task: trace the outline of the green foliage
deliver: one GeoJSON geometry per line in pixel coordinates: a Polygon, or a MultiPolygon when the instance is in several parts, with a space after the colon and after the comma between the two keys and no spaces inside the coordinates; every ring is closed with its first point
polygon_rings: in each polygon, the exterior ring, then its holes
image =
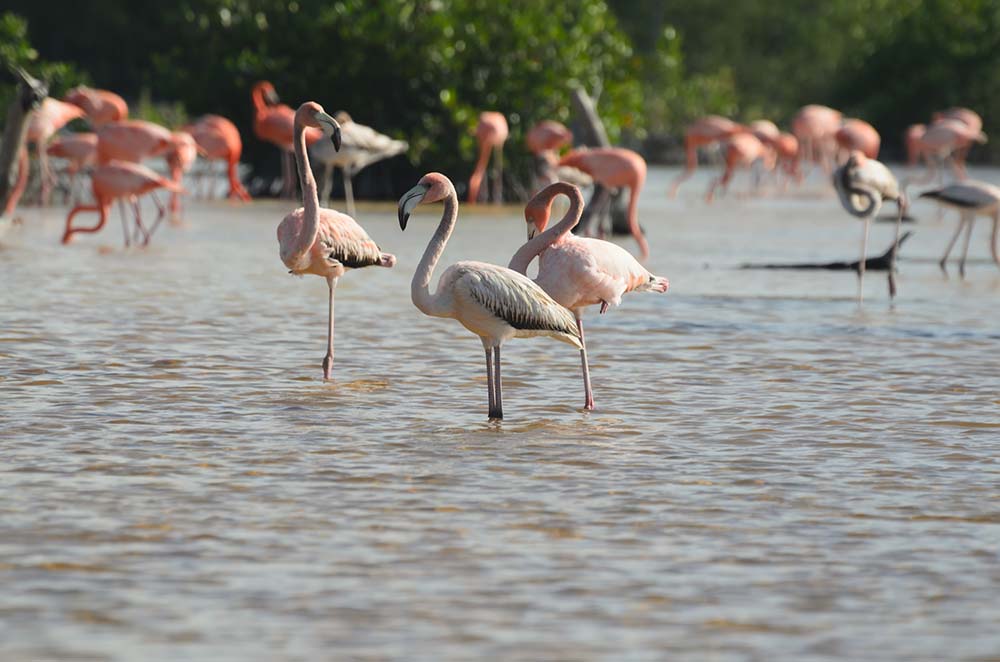
{"type": "Polygon", "coordinates": [[[85,76],[70,63],[42,61],[37,50],[32,47],[28,40],[28,24],[23,18],[10,12],[0,13],[0,71],[4,72],[0,76],[0,114],[5,114],[8,105],[13,98],[15,86],[12,79],[5,73],[9,67],[22,67],[35,77],[47,81],[50,95],[59,96],[69,88],[86,81],[85,76]]]}

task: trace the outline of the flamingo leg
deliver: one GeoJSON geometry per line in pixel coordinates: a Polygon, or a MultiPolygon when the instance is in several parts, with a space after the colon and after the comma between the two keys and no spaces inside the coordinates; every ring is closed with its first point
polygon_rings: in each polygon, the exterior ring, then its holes
{"type": "Polygon", "coordinates": [[[888,277],[888,282],[890,301],[895,297],[897,290],[895,276],[899,240],[901,232],[901,225],[903,216],[907,205],[904,197],[902,195],[897,201],[898,212],[896,221],[895,238],[893,246],[891,250],[888,277]]]}
{"type": "Polygon", "coordinates": [[[865,217],[861,251],[861,255],[858,266],[858,304],[863,303],[863,283],[866,267],[866,263],[867,247],[871,222],[871,215],[865,217]]]}
{"type": "Polygon", "coordinates": [[[356,215],[354,203],[353,188],[352,182],[353,172],[350,167],[346,167],[342,170],[345,193],[346,206],[348,215],[353,217],[356,215]]]}
{"type": "Polygon", "coordinates": [[[149,240],[157,228],[164,217],[166,212],[164,205],[160,203],[154,192],[150,192],[149,196],[154,203],[158,210],[158,215],[146,236],[145,245],[148,245],[149,240]]]}
{"type": "Polygon", "coordinates": [[[491,198],[493,203],[498,204],[502,203],[503,198],[502,193],[503,157],[502,145],[499,145],[494,148],[495,156],[495,167],[492,174],[491,198]]]}
{"type": "Polygon", "coordinates": [[[595,409],[595,405],[591,385],[588,360],[581,315],[577,312],[576,317],[576,321],[581,341],[582,346],[580,350],[583,378],[585,393],[585,405],[584,409],[589,411],[595,409]]]}
{"type": "Polygon", "coordinates": [[[483,341],[486,358],[487,379],[488,391],[488,415],[490,419],[494,418],[496,404],[494,386],[494,376],[492,356],[492,349],[487,343],[485,337],[483,341]]]}
{"type": "Polygon", "coordinates": [[[119,209],[123,230],[125,247],[129,248],[131,244],[130,239],[130,234],[127,219],[127,215],[124,206],[124,199],[119,198],[118,202],[119,204],[119,209]]]}
{"type": "Polygon", "coordinates": [[[321,187],[318,195],[323,207],[329,208],[330,204],[330,195],[332,190],[333,178],[335,167],[332,163],[329,163],[324,165],[324,170],[321,187]]]}
{"type": "Polygon", "coordinates": [[[327,353],[323,360],[324,380],[331,380],[334,357],[334,296],[338,278],[332,277],[327,279],[329,290],[329,308],[328,331],[328,342],[327,353]]]}
{"type": "Polygon", "coordinates": [[[959,271],[960,277],[964,279],[965,275],[965,264],[970,243],[972,231],[974,223],[974,218],[970,217],[966,224],[966,229],[963,250],[959,263],[959,271]]]}
{"type": "Polygon", "coordinates": [[[49,165],[47,152],[41,139],[36,143],[40,169],[40,206],[48,206],[50,201],[51,194],[51,190],[55,180],[54,176],[49,165]]]}
{"type": "Polygon", "coordinates": [[[150,232],[145,229],[141,219],[141,208],[137,197],[132,196],[131,201],[135,219],[136,230],[133,239],[134,243],[140,243],[140,234],[142,238],[142,245],[145,246],[149,244],[150,232]]]}
{"type": "Polygon", "coordinates": [[[963,212],[960,216],[959,222],[955,232],[948,244],[946,250],[939,263],[940,268],[947,274],[946,262],[954,245],[961,233],[969,217],[963,212]]]}
{"type": "Polygon", "coordinates": [[[495,399],[494,408],[490,414],[490,419],[503,420],[502,395],[501,367],[500,354],[500,346],[493,347],[494,355],[494,382],[495,399]]]}
{"type": "Polygon", "coordinates": [[[1000,209],[999,209],[993,213],[993,225],[991,243],[991,253],[995,263],[1000,267],[1000,250],[998,250],[998,240],[1000,240],[1000,209]]]}

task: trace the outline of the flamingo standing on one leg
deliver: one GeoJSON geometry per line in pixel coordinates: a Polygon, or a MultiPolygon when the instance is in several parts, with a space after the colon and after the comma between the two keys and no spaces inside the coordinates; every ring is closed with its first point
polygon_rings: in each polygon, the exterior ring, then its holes
{"type": "Polygon", "coordinates": [[[603,187],[599,196],[596,191],[588,206],[594,211],[598,211],[606,204],[609,188],[627,187],[630,192],[627,216],[630,232],[638,244],[640,251],[640,260],[645,261],[649,255],[649,247],[638,221],[638,198],[646,177],[647,168],[645,160],[636,152],[623,148],[574,149],[559,160],[559,166],[571,166],[582,171],[591,177],[595,183],[603,187]]]}
{"type": "Polygon", "coordinates": [[[108,122],[124,120],[128,118],[129,111],[128,106],[122,97],[115,93],[105,90],[91,88],[84,86],[79,86],[70,90],[64,97],[64,101],[78,106],[84,110],[86,118],[92,127],[96,128],[108,122]]]}
{"type": "MultiPolygon", "coordinates": [[[[95,204],[80,204],[71,209],[66,219],[66,226],[61,240],[63,244],[70,243],[73,234],[80,232],[91,233],[101,230],[105,226],[111,203],[115,200],[132,199],[160,188],[179,193],[184,192],[178,183],[164,178],[141,164],[121,161],[112,161],[96,166],[91,175],[95,204]],[[99,223],[92,227],[74,228],[72,224],[73,216],[83,211],[95,211],[99,213],[99,223]]],[[[152,232],[163,217],[165,209],[157,202],[160,214],[150,230],[146,232],[139,217],[138,204],[134,205],[137,229],[145,234],[144,244],[147,244],[152,232]]],[[[125,235],[125,246],[129,246],[129,231],[123,216],[123,224],[125,235]]]]}
{"type": "Polygon", "coordinates": [[[833,181],[842,205],[847,212],[864,220],[864,227],[858,271],[858,303],[863,303],[863,283],[867,254],[867,244],[871,221],[878,212],[884,200],[891,200],[896,202],[898,210],[895,238],[888,271],[888,280],[890,299],[896,295],[895,271],[896,251],[898,246],[902,220],[907,204],[905,195],[901,192],[898,182],[889,169],[879,161],[867,158],[861,151],[854,151],[845,163],[833,173],[833,181]]]}
{"type": "Polygon", "coordinates": [[[579,188],[571,184],[559,182],[550,185],[535,195],[525,208],[525,216],[528,226],[528,241],[513,256],[507,267],[524,275],[535,256],[539,257],[538,274],[534,281],[558,303],[573,312],[579,333],[581,360],[585,393],[585,409],[592,410],[595,406],[591,385],[582,318],[583,308],[599,304],[602,315],[612,305],[620,304],[622,295],[628,292],[666,292],[669,286],[668,280],[651,274],[629,253],[616,244],[598,239],[577,237],[570,232],[582,216],[583,196],[579,188]],[[570,209],[560,222],[546,230],[554,199],[561,194],[570,198],[570,209]]]}
{"type": "Polygon", "coordinates": [[[55,139],[49,145],[46,150],[49,156],[66,159],[68,163],[66,170],[70,177],[69,188],[70,198],[75,204],[77,191],[76,181],[77,175],[80,171],[94,166],[97,161],[97,134],[89,132],[67,134],[55,139]]]}
{"type": "Polygon", "coordinates": [[[37,155],[40,167],[41,183],[41,205],[48,206],[53,180],[53,176],[49,167],[46,150],[47,143],[52,136],[70,121],[84,116],[84,111],[78,106],[49,97],[44,100],[39,108],[32,112],[27,129],[26,143],[35,143],[37,155]]]}
{"type": "Polygon", "coordinates": [[[419,204],[444,200],[444,211],[439,225],[414,274],[411,286],[411,295],[414,305],[426,315],[456,319],[481,339],[486,354],[489,410],[489,419],[503,419],[500,361],[500,348],[506,340],[516,337],[548,336],[582,349],[583,344],[572,314],[556,302],[537,284],[525,276],[510,269],[477,261],[461,261],[450,266],[441,276],[436,292],[430,293],[430,283],[434,269],[456,224],[458,216],[458,198],[451,181],[440,173],[429,173],[399,200],[398,215],[401,229],[405,230],[411,211],[419,204]]]}
{"type": "Polygon", "coordinates": [[[877,159],[881,141],[879,133],[870,123],[854,118],[847,118],[834,135],[835,140],[840,150],[844,151],[848,155],[855,150],[860,151],[867,157],[871,159],[877,159]]]}
{"type": "Polygon", "coordinates": [[[334,356],[334,293],[339,278],[349,270],[372,266],[393,267],[397,259],[393,255],[382,252],[355,220],[349,216],[333,210],[320,208],[317,187],[310,165],[306,149],[306,129],[320,130],[331,138],[335,147],[340,147],[340,127],[334,119],[325,113],[317,102],[305,102],[294,114],[294,148],[304,205],[285,216],[277,228],[281,260],[293,275],[313,274],[326,278],[329,290],[328,335],[327,352],[323,361],[324,379],[331,379],[334,356]]]}
{"type": "Polygon", "coordinates": [[[505,117],[499,112],[486,111],[480,114],[479,120],[476,128],[476,136],[479,146],[479,156],[473,172],[470,177],[467,201],[471,203],[476,203],[478,199],[482,181],[489,161],[491,152],[495,154],[495,166],[491,175],[493,182],[492,201],[498,203],[502,201],[503,146],[509,134],[508,124],[505,117]]]}
{"type": "MultiPolygon", "coordinates": [[[[293,157],[295,146],[295,113],[290,106],[281,103],[272,84],[266,81],[260,81],[253,86],[251,96],[254,109],[254,131],[258,138],[276,145],[282,152],[282,165],[283,183],[281,198],[295,198],[295,178],[293,157]]],[[[311,127],[306,130],[307,145],[316,142],[323,133],[311,127]]]]}
{"type": "Polygon", "coordinates": [[[965,277],[965,264],[975,217],[980,215],[993,217],[992,236],[990,244],[991,254],[995,263],[1000,267],[1000,250],[997,245],[1000,240],[1000,187],[973,180],[967,180],[960,183],[955,183],[939,189],[921,193],[919,197],[932,199],[940,205],[958,210],[960,214],[959,224],[939,263],[942,270],[946,272],[946,260],[964,227],[966,231],[963,251],[959,263],[959,272],[961,277],[965,277]]]}
{"type": "Polygon", "coordinates": [[[242,150],[242,140],[237,127],[227,118],[217,115],[204,115],[183,129],[192,136],[204,158],[209,161],[222,160],[226,162],[229,187],[228,197],[245,201],[249,201],[251,197],[239,180],[238,168],[242,150]]]}
{"type": "Polygon", "coordinates": [[[341,168],[343,176],[347,211],[352,217],[355,213],[352,177],[369,165],[405,152],[408,148],[408,142],[393,139],[376,131],[370,127],[354,122],[348,113],[341,111],[334,116],[341,128],[342,143],[339,150],[334,149],[329,141],[317,141],[311,148],[313,158],[325,164],[325,171],[320,193],[320,200],[329,207],[329,197],[332,186],[334,168],[341,168]]]}
{"type": "Polygon", "coordinates": [[[688,126],[685,131],[685,142],[686,164],[685,170],[673,180],[669,193],[670,198],[676,197],[680,185],[694,174],[697,168],[697,153],[699,148],[705,147],[716,144],[737,134],[747,132],[748,128],[721,116],[710,115],[699,119],[688,126]]]}
{"type": "MultiPolygon", "coordinates": [[[[758,160],[764,161],[767,168],[768,159],[774,158],[773,152],[769,152],[763,143],[752,133],[737,133],[725,142],[725,165],[723,173],[711,183],[706,193],[706,202],[711,203],[714,198],[716,190],[721,187],[724,193],[736,170],[743,167],[749,168],[758,160]]],[[[770,165],[773,167],[773,160],[770,165]]]]}

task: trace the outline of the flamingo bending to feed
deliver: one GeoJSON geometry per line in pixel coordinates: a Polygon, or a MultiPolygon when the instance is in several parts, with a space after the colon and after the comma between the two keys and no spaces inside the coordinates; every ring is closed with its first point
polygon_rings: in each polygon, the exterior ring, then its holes
{"type": "Polygon", "coordinates": [[[990,216],[993,222],[990,249],[995,263],[1000,267],[1000,251],[997,244],[1000,239],[1000,187],[973,180],[967,180],[960,183],[955,183],[939,189],[921,193],[919,197],[932,199],[940,205],[958,210],[960,214],[959,224],[939,263],[942,270],[946,272],[946,260],[964,227],[966,231],[963,252],[959,262],[959,273],[964,279],[965,271],[965,264],[975,217],[979,215],[990,216]]]}
{"type": "MultiPolygon", "coordinates": [[[[135,198],[160,188],[176,193],[185,193],[179,183],[166,179],[143,165],[124,161],[112,161],[96,166],[91,175],[93,192],[95,203],[91,205],[81,204],[71,209],[66,219],[66,226],[61,240],[63,244],[70,243],[73,234],[80,232],[91,233],[101,230],[106,222],[111,203],[115,200],[131,199],[135,215],[137,233],[141,232],[145,237],[142,245],[147,245],[150,237],[165,213],[163,206],[152,196],[159,210],[159,216],[148,232],[143,227],[139,213],[139,206],[135,198]],[[72,223],[73,216],[83,211],[95,211],[99,213],[99,220],[96,226],[73,228],[72,223]]],[[[122,220],[125,237],[125,247],[130,246],[129,231],[123,214],[122,220]]]]}
{"type": "Polygon", "coordinates": [[[696,120],[685,129],[685,143],[686,165],[684,170],[673,180],[669,193],[670,198],[675,198],[681,184],[692,176],[697,169],[698,161],[697,156],[699,148],[714,145],[736,134],[748,131],[747,128],[727,118],[715,115],[710,115],[696,120]]]}
{"type": "MultiPolygon", "coordinates": [[[[254,132],[259,139],[276,145],[282,152],[282,170],[283,182],[281,198],[295,198],[295,166],[292,157],[295,147],[295,113],[290,106],[281,103],[272,84],[266,81],[260,81],[252,87],[251,97],[254,108],[254,132]]],[[[306,130],[306,142],[311,145],[322,136],[322,132],[311,127],[306,130]]]]}
{"type": "Polygon", "coordinates": [[[588,206],[595,210],[600,210],[608,201],[610,188],[628,187],[630,194],[627,215],[629,228],[639,247],[641,260],[645,261],[649,255],[649,248],[638,222],[638,198],[646,177],[647,168],[645,160],[636,152],[623,148],[600,148],[598,149],[580,149],[569,152],[558,162],[560,166],[571,166],[584,172],[603,188],[598,193],[596,189],[588,206]]]}
{"type": "Polygon", "coordinates": [[[349,270],[372,266],[393,267],[397,259],[393,255],[382,252],[355,220],[349,216],[333,210],[320,208],[316,182],[312,173],[306,149],[306,131],[319,129],[332,140],[335,147],[340,147],[340,126],[317,102],[305,102],[294,114],[295,141],[294,146],[299,178],[302,190],[303,206],[286,215],[277,228],[277,236],[281,260],[293,275],[313,274],[326,278],[329,290],[328,335],[327,352],[323,361],[324,379],[331,379],[334,356],[334,294],[338,279],[349,270]]]}
{"type": "Polygon", "coordinates": [[[342,171],[345,191],[346,205],[348,214],[353,216],[355,212],[352,177],[369,165],[405,152],[408,148],[408,142],[393,139],[376,131],[370,127],[354,122],[348,113],[341,111],[334,116],[341,128],[341,147],[337,151],[328,140],[316,142],[311,148],[313,157],[326,165],[320,198],[328,207],[334,169],[339,167],[342,171]]]}
{"type": "Polygon", "coordinates": [[[723,173],[711,183],[706,193],[706,202],[711,203],[714,198],[716,190],[721,186],[724,193],[727,189],[730,181],[738,168],[744,167],[749,168],[759,160],[764,162],[765,168],[770,169],[774,166],[775,152],[768,149],[753,133],[737,133],[725,142],[725,165],[723,173]]]}
{"type": "Polygon", "coordinates": [[[183,129],[192,136],[204,158],[208,161],[222,160],[226,162],[229,187],[228,197],[248,202],[251,197],[239,180],[238,167],[242,151],[242,140],[237,127],[227,118],[216,115],[204,115],[183,129]]]}
{"type": "Polygon", "coordinates": [[[441,173],[429,173],[399,200],[398,216],[401,229],[405,230],[411,212],[419,204],[444,200],[444,211],[440,222],[414,274],[411,285],[411,297],[415,306],[427,316],[452,318],[480,337],[486,354],[489,412],[489,419],[503,419],[500,361],[500,348],[506,340],[517,337],[548,336],[582,349],[583,343],[572,314],[556,302],[537,284],[522,274],[504,267],[475,261],[460,261],[448,267],[439,280],[436,292],[430,293],[430,283],[434,269],[456,224],[458,216],[458,198],[452,182],[441,173]]]}
{"type": "Polygon", "coordinates": [[[665,293],[669,286],[668,279],[652,275],[629,253],[618,245],[600,239],[576,237],[571,231],[581,218],[583,209],[583,196],[578,187],[563,181],[550,185],[535,195],[525,208],[525,217],[528,227],[528,241],[513,256],[507,267],[524,275],[535,256],[539,258],[538,274],[534,281],[558,303],[573,312],[579,333],[581,360],[585,393],[585,409],[592,410],[594,406],[582,320],[583,308],[599,304],[601,314],[605,313],[610,305],[620,305],[622,294],[647,291],[665,293]],[[559,223],[546,230],[554,198],[565,194],[570,200],[570,209],[559,223]]]}
{"type": "Polygon", "coordinates": [[[78,106],[84,110],[86,117],[91,126],[95,128],[109,122],[126,120],[129,113],[128,105],[122,97],[115,93],[105,90],[91,88],[84,86],[79,86],[70,90],[64,97],[64,101],[78,106]]]}
{"type": "Polygon", "coordinates": [[[503,146],[509,134],[508,124],[505,117],[499,112],[488,111],[480,114],[479,120],[476,128],[476,138],[479,145],[479,156],[473,172],[470,177],[467,201],[472,204],[477,202],[482,182],[490,157],[491,152],[495,154],[495,167],[491,176],[493,180],[493,187],[492,196],[493,202],[498,203],[502,201],[503,146]]]}
{"type": "Polygon", "coordinates": [[[854,151],[845,163],[833,173],[833,182],[842,205],[848,213],[864,220],[864,227],[858,271],[858,302],[863,303],[863,283],[867,253],[867,245],[871,221],[877,214],[884,200],[895,201],[898,209],[895,236],[888,272],[888,282],[890,299],[896,295],[895,271],[896,251],[898,246],[902,219],[907,206],[906,196],[901,192],[898,182],[889,169],[879,161],[867,158],[861,151],[854,151]]]}

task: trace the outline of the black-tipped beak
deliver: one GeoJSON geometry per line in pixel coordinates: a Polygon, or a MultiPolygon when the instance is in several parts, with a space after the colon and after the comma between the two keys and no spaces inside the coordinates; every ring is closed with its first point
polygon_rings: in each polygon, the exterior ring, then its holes
{"type": "Polygon", "coordinates": [[[398,206],[398,219],[401,230],[405,230],[411,212],[423,199],[429,189],[427,185],[418,184],[401,197],[398,206]]]}
{"type": "Polygon", "coordinates": [[[323,112],[316,112],[315,119],[320,126],[324,133],[330,137],[336,151],[340,150],[342,143],[341,126],[334,118],[323,112]]]}
{"type": "Polygon", "coordinates": [[[265,99],[269,105],[273,106],[280,103],[280,99],[276,92],[272,89],[268,89],[265,94],[265,99]]]}

